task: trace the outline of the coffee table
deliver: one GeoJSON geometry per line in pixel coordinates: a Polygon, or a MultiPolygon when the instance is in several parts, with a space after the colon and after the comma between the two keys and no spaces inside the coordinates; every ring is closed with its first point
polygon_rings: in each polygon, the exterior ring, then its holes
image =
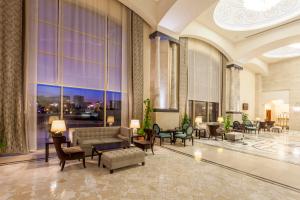
{"type": "Polygon", "coordinates": [[[100,167],[101,155],[102,157],[103,152],[108,151],[110,151],[118,149],[124,149],[129,147],[129,145],[128,141],[120,141],[116,142],[105,143],[97,144],[93,144],[92,147],[92,154],[91,159],[93,159],[94,154],[98,155],[98,167],[100,167]]]}

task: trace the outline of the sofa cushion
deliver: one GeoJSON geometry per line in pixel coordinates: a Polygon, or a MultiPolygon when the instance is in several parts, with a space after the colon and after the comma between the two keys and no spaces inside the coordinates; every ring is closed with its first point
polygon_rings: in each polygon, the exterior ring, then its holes
{"type": "Polygon", "coordinates": [[[92,144],[90,145],[94,144],[98,144],[101,143],[101,140],[99,139],[87,139],[80,141],[80,144],[86,145],[87,144],[92,144]]]}

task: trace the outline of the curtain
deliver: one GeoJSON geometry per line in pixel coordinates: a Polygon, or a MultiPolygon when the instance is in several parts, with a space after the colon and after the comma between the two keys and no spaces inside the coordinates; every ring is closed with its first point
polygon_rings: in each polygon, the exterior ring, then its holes
{"type": "Polygon", "coordinates": [[[188,38],[180,38],[180,56],[179,75],[180,73],[179,80],[179,103],[180,121],[181,121],[185,113],[188,113],[188,108],[187,110],[188,104],[188,38]]]}
{"type": "Polygon", "coordinates": [[[189,39],[188,42],[188,99],[191,100],[213,102],[221,102],[221,91],[222,69],[222,55],[217,49],[206,43],[198,40],[193,39],[189,39]]]}
{"type": "MultiPolygon", "coordinates": [[[[26,53],[26,115],[26,129],[29,136],[29,144],[31,149],[36,149],[36,142],[40,137],[38,132],[40,120],[36,113],[42,112],[36,106],[37,101],[49,102],[57,107],[54,113],[67,120],[73,120],[69,107],[71,101],[75,101],[75,95],[68,94],[77,91],[75,105],[87,104],[100,106],[91,111],[97,110],[100,116],[101,126],[105,125],[107,116],[114,115],[116,121],[120,121],[121,126],[128,126],[130,117],[131,93],[131,69],[132,65],[131,46],[131,11],[116,0],[27,0],[26,5],[27,11],[26,20],[26,53]],[[49,90],[52,96],[39,95],[38,90],[40,84],[55,88],[56,92],[54,95],[54,89],[49,90]]],[[[48,122],[43,117],[42,124],[48,122]]],[[[87,109],[82,109],[84,113],[88,113],[87,109]]],[[[46,114],[53,115],[51,110],[46,114]]]]}
{"type": "Polygon", "coordinates": [[[23,18],[24,12],[23,1],[19,0],[1,0],[0,3],[0,91],[1,89],[0,98],[0,138],[6,143],[6,147],[2,151],[9,153],[27,152],[24,115],[24,89],[23,85],[24,81],[23,40],[23,18]]]}
{"type": "Polygon", "coordinates": [[[143,90],[144,86],[143,81],[144,80],[143,73],[143,27],[144,23],[143,19],[136,14],[132,12],[132,75],[133,89],[132,93],[133,97],[132,101],[133,109],[133,118],[141,120],[143,119],[143,95],[144,91],[143,90]]]}

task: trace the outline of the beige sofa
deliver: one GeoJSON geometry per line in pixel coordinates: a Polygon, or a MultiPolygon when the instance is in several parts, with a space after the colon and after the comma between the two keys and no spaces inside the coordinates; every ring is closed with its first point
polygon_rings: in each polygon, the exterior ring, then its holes
{"type": "Polygon", "coordinates": [[[130,135],[130,130],[129,128],[121,127],[90,127],[86,128],[75,128],[72,135],[72,141],[74,145],[78,145],[85,151],[85,155],[91,155],[92,153],[92,147],[90,147],[94,144],[98,144],[105,143],[116,142],[124,140],[129,141],[130,135]]]}

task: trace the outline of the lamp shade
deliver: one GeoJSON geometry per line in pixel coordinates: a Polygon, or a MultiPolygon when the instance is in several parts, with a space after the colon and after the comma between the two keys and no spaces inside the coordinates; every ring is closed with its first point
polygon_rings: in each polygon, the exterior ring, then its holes
{"type": "Polygon", "coordinates": [[[218,117],[218,120],[216,120],[220,123],[223,123],[224,122],[224,118],[222,117],[218,117]]]}
{"type": "Polygon", "coordinates": [[[261,119],[258,117],[256,117],[256,121],[260,121],[261,119]]]}
{"type": "Polygon", "coordinates": [[[107,123],[109,124],[113,124],[115,121],[114,116],[108,116],[107,119],[107,123]]]}
{"type": "Polygon", "coordinates": [[[195,123],[202,123],[203,122],[202,117],[203,116],[197,116],[195,119],[195,123]]]}
{"type": "Polygon", "coordinates": [[[48,120],[48,124],[51,125],[54,120],[59,120],[59,116],[49,116],[48,120]]]}
{"type": "Polygon", "coordinates": [[[133,119],[132,121],[131,119],[130,128],[136,129],[140,128],[140,124],[139,120],[137,120],[133,119]]]}
{"type": "Polygon", "coordinates": [[[66,131],[66,127],[65,122],[64,120],[54,120],[52,123],[51,128],[51,132],[56,133],[58,133],[66,131]]]}

